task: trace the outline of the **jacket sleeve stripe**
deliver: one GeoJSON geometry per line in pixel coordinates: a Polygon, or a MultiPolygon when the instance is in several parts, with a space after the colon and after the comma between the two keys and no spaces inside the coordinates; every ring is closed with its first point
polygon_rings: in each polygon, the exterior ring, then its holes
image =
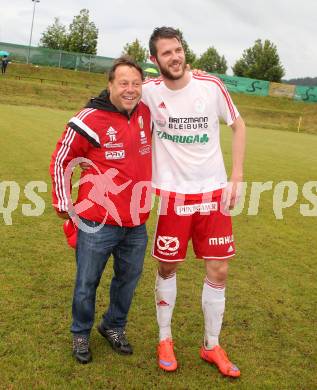
{"type": "Polygon", "coordinates": [[[78,114],[75,116],[82,120],[86,118],[89,114],[97,110],[92,108],[91,108],[88,108],[84,109],[78,114]]]}
{"type": "Polygon", "coordinates": [[[72,117],[68,124],[69,128],[70,127],[75,131],[83,136],[96,147],[100,147],[100,140],[98,134],[91,129],[80,119],[76,117],[72,117]]]}
{"type": "Polygon", "coordinates": [[[80,111],[76,116],[77,117],[80,119],[82,119],[94,109],[84,109],[80,111]]]}
{"type": "Polygon", "coordinates": [[[65,136],[62,142],[62,145],[58,153],[56,158],[54,170],[55,176],[55,190],[58,201],[58,207],[59,211],[67,211],[67,198],[65,188],[63,163],[70,149],[71,144],[76,134],[71,128],[68,128],[65,136]]]}
{"type": "MultiPolygon", "coordinates": [[[[77,133],[70,127],[68,127],[64,136],[61,142],[61,145],[56,156],[54,164],[54,185],[57,203],[54,207],[57,207],[59,211],[68,211],[68,202],[66,194],[64,174],[64,170],[65,159],[68,159],[69,152],[72,144],[77,133]]],[[[80,111],[76,116],[79,120],[84,120],[88,115],[96,110],[92,108],[88,108],[80,111]]]]}

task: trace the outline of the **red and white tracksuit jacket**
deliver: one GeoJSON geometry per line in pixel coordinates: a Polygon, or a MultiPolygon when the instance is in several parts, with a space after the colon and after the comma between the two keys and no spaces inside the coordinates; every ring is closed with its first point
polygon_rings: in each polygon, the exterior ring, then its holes
{"type": "Polygon", "coordinates": [[[151,199],[151,122],[149,108],[141,102],[136,107],[130,115],[118,111],[110,102],[108,93],[103,91],[99,97],[90,101],[85,108],[78,112],[69,122],[52,156],[50,167],[50,172],[52,179],[52,187],[53,205],[58,212],[73,212],[86,219],[100,223],[131,227],[144,223],[149,215],[151,199]],[[90,166],[87,170],[81,172],[79,184],[78,197],[73,209],[70,198],[71,190],[71,176],[73,168],[68,164],[78,163],[83,157],[89,162],[90,166]]]}

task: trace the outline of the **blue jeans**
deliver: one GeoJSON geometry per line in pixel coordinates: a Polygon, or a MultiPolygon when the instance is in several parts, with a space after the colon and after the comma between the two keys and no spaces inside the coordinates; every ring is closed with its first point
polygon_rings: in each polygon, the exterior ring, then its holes
{"type": "MultiPolygon", "coordinates": [[[[110,303],[108,309],[104,314],[102,324],[104,328],[124,328],[127,321],[127,317],[137,283],[140,277],[142,272],[147,241],[147,234],[145,224],[131,228],[109,225],[103,225],[100,230],[94,233],[88,233],[79,229],[78,233],[76,253],[77,269],[76,282],[74,292],[72,308],[73,322],[71,328],[72,333],[89,335],[94,322],[96,291],[100,281],[103,271],[110,256],[112,254],[114,258],[113,269],[114,273],[110,287],[110,303]]],[[[98,227],[97,223],[83,219],[83,222],[92,227],[98,227]]]]}

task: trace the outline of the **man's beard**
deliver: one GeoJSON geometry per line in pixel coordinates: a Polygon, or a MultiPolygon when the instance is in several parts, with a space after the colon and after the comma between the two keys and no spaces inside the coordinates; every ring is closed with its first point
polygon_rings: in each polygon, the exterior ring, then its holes
{"type": "Polygon", "coordinates": [[[173,75],[168,69],[168,68],[162,66],[159,61],[160,60],[156,59],[157,62],[160,70],[160,72],[166,79],[173,80],[178,80],[183,77],[183,76],[185,72],[186,66],[185,62],[181,65],[182,71],[180,75],[173,75]]]}

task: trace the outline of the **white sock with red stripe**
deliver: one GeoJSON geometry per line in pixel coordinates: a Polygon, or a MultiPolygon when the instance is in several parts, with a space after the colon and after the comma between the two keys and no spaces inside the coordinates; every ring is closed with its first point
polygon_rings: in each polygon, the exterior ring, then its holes
{"type": "Polygon", "coordinates": [[[225,284],[222,285],[211,282],[206,277],[203,288],[202,297],[202,307],[204,315],[205,327],[204,341],[204,345],[206,349],[212,349],[214,346],[219,345],[219,335],[221,330],[224,311],[225,309],[225,284]]]}
{"type": "Polygon", "coordinates": [[[171,322],[174,306],[175,306],[177,290],[176,283],[176,273],[172,274],[168,278],[164,278],[158,273],[156,278],[155,293],[157,320],[159,328],[159,337],[160,341],[168,338],[172,338],[171,327],[171,322]]]}

